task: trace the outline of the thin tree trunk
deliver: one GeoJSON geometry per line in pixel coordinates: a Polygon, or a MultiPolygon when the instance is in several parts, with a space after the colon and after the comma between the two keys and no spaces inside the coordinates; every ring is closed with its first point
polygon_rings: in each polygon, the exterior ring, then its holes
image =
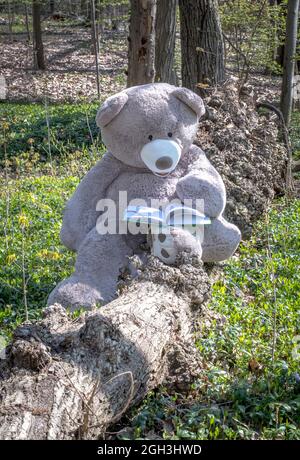
{"type": "Polygon", "coordinates": [[[28,43],[32,42],[31,41],[31,38],[29,26],[29,22],[28,7],[27,3],[25,3],[25,20],[26,28],[28,43]]]}
{"type": "Polygon", "coordinates": [[[177,0],[157,0],[157,4],[156,25],[155,30],[156,38],[155,61],[155,81],[160,82],[164,82],[172,84],[176,84],[176,73],[174,67],[175,50],[176,28],[176,16],[177,0]]]}
{"type": "Polygon", "coordinates": [[[11,4],[10,0],[8,2],[8,22],[9,36],[11,43],[12,41],[12,32],[14,20],[14,13],[12,11],[11,4]]]}
{"type": "Polygon", "coordinates": [[[289,0],[288,3],[287,19],[286,24],[286,37],[285,46],[284,65],[282,86],[281,99],[281,110],[287,127],[289,127],[292,109],[293,82],[295,69],[295,59],[297,39],[298,16],[299,6],[299,0],[289,0]]]}
{"type": "Polygon", "coordinates": [[[90,27],[91,35],[91,45],[90,50],[91,48],[91,54],[95,54],[96,49],[99,53],[99,48],[97,30],[96,18],[96,14],[95,1],[93,0],[89,0],[90,6],[90,15],[91,29],[90,27]]]}
{"type": "Polygon", "coordinates": [[[216,0],[179,0],[180,15],[181,35],[182,73],[182,85],[193,90],[197,90],[197,84],[201,89],[201,85],[214,85],[223,81],[225,77],[223,40],[218,10],[218,5],[216,0]]]}
{"type": "Polygon", "coordinates": [[[46,68],[45,64],[43,44],[42,40],[41,19],[40,3],[39,0],[33,0],[32,6],[33,26],[33,44],[34,60],[35,68],[40,70],[44,70],[46,68]]]}
{"type": "Polygon", "coordinates": [[[193,332],[196,318],[204,318],[201,309],[208,299],[209,283],[207,274],[203,271],[201,262],[188,261],[176,268],[166,266],[156,259],[150,259],[149,265],[130,286],[123,287],[123,294],[117,299],[100,309],[72,321],[63,308],[57,305],[45,309],[43,320],[33,324],[24,323],[16,331],[12,342],[8,348],[6,360],[0,364],[1,391],[0,420],[0,439],[97,439],[104,434],[110,424],[115,423],[130,406],[138,402],[153,388],[165,381],[187,387],[193,377],[197,376],[201,367],[199,354],[194,347],[193,332]]]}
{"type": "Polygon", "coordinates": [[[128,40],[129,44],[128,51],[128,73],[127,86],[129,87],[153,82],[155,77],[155,29],[156,7],[156,0],[131,0],[131,5],[130,28],[128,40]]]}
{"type": "Polygon", "coordinates": [[[96,31],[98,47],[98,55],[100,52],[100,39],[102,31],[101,28],[102,17],[101,0],[96,0],[95,5],[96,5],[95,10],[96,8],[96,31]]]}
{"type": "Polygon", "coordinates": [[[95,58],[96,73],[96,77],[97,89],[98,99],[100,99],[100,85],[99,64],[99,46],[97,30],[95,12],[95,1],[91,0],[91,26],[92,36],[93,50],[95,58]]]}
{"type": "Polygon", "coordinates": [[[50,8],[50,14],[53,15],[55,10],[55,0],[50,0],[49,4],[50,8]]]}

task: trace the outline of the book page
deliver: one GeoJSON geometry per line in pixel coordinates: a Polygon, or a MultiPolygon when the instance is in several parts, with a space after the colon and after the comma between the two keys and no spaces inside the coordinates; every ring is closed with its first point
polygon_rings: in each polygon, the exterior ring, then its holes
{"type": "Polygon", "coordinates": [[[125,209],[123,220],[129,222],[137,222],[150,224],[153,223],[163,223],[164,219],[164,213],[159,209],[149,207],[141,206],[129,206],[125,209]]]}
{"type": "Polygon", "coordinates": [[[202,213],[196,209],[182,205],[178,204],[172,204],[166,207],[166,220],[169,225],[178,226],[191,225],[193,226],[207,224],[211,223],[209,218],[208,218],[202,213]]]}

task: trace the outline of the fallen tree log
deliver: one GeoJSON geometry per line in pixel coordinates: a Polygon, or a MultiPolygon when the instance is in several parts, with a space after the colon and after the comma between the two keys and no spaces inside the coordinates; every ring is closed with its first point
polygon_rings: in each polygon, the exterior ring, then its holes
{"type": "Polygon", "coordinates": [[[138,268],[139,276],[131,282],[124,281],[120,295],[116,300],[97,310],[82,315],[73,321],[61,306],[56,305],[46,308],[42,320],[35,323],[25,323],[16,329],[12,342],[7,349],[6,358],[1,365],[0,439],[98,439],[105,434],[107,427],[118,420],[127,408],[142,399],[149,391],[167,379],[182,385],[198,375],[201,368],[200,356],[194,346],[193,334],[197,319],[203,317],[206,302],[209,296],[209,279],[199,260],[182,260],[177,267],[168,267],[150,256],[147,266],[138,268]]]}

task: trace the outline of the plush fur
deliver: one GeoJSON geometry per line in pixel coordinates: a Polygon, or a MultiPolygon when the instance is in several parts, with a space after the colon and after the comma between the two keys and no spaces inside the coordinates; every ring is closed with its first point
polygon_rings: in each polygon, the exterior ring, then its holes
{"type": "Polygon", "coordinates": [[[146,238],[142,235],[99,235],[96,229],[96,223],[100,213],[96,209],[97,201],[104,198],[113,199],[118,207],[119,191],[128,191],[128,200],[143,199],[150,205],[150,199],[156,198],[165,203],[177,197],[181,200],[204,198],[204,213],[211,218],[213,224],[205,226],[204,240],[201,248],[198,243],[193,246],[190,237],[179,231],[173,231],[175,246],[179,251],[187,249],[198,252],[204,261],[214,262],[224,260],[231,256],[238,246],[240,239],[240,232],[237,227],[227,222],[222,216],[226,203],[226,194],[223,182],[219,174],[210,163],[201,149],[192,144],[196,133],[199,119],[204,112],[204,106],[201,98],[189,90],[161,83],[133,87],[109,98],[100,109],[97,115],[97,124],[101,128],[102,138],[107,147],[108,151],[104,156],[88,173],[81,182],[66,206],[61,234],[61,239],[64,245],[78,253],[74,275],[60,283],[51,294],[48,301],[49,305],[56,302],[73,309],[81,307],[89,308],[99,302],[108,302],[116,296],[117,281],[121,268],[125,266],[130,255],[141,253],[140,244],[146,238]],[[171,139],[182,147],[181,158],[175,170],[165,178],[156,176],[143,163],[140,153],[144,145],[152,139],[171,139]]]}

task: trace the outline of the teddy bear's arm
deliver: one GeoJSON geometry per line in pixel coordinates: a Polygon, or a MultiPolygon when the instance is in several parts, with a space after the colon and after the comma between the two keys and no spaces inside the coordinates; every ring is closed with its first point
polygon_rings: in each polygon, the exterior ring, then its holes
{"type": "Polygon", "coordinates": [[[222,179],[220,175],[209,161],[202,150],[193,144],[188,154],[188,160],[189,164],[187,174],[178,181],[176,190],[177,194],[181,201],[185,199],[204,199],[204,211],[205,215],[214,218],[222,214],[226,204],[226,190],[222,179]]]}
{"type": "Polygon", "coordinates": [[[108,152],[103,157],[86,175],[80,183],[73,195],[67,203],[64,213],[63,222],[60,237],[63,244],[72,250],[77,251],[81,243],[90,230],[95,226],[98,217],[100,213],[96,210],[96,206],[99,200],[105,198],[107,189],[112,182],[116,179],[124,166],[120,161],[116,159],[108,152]]]}

